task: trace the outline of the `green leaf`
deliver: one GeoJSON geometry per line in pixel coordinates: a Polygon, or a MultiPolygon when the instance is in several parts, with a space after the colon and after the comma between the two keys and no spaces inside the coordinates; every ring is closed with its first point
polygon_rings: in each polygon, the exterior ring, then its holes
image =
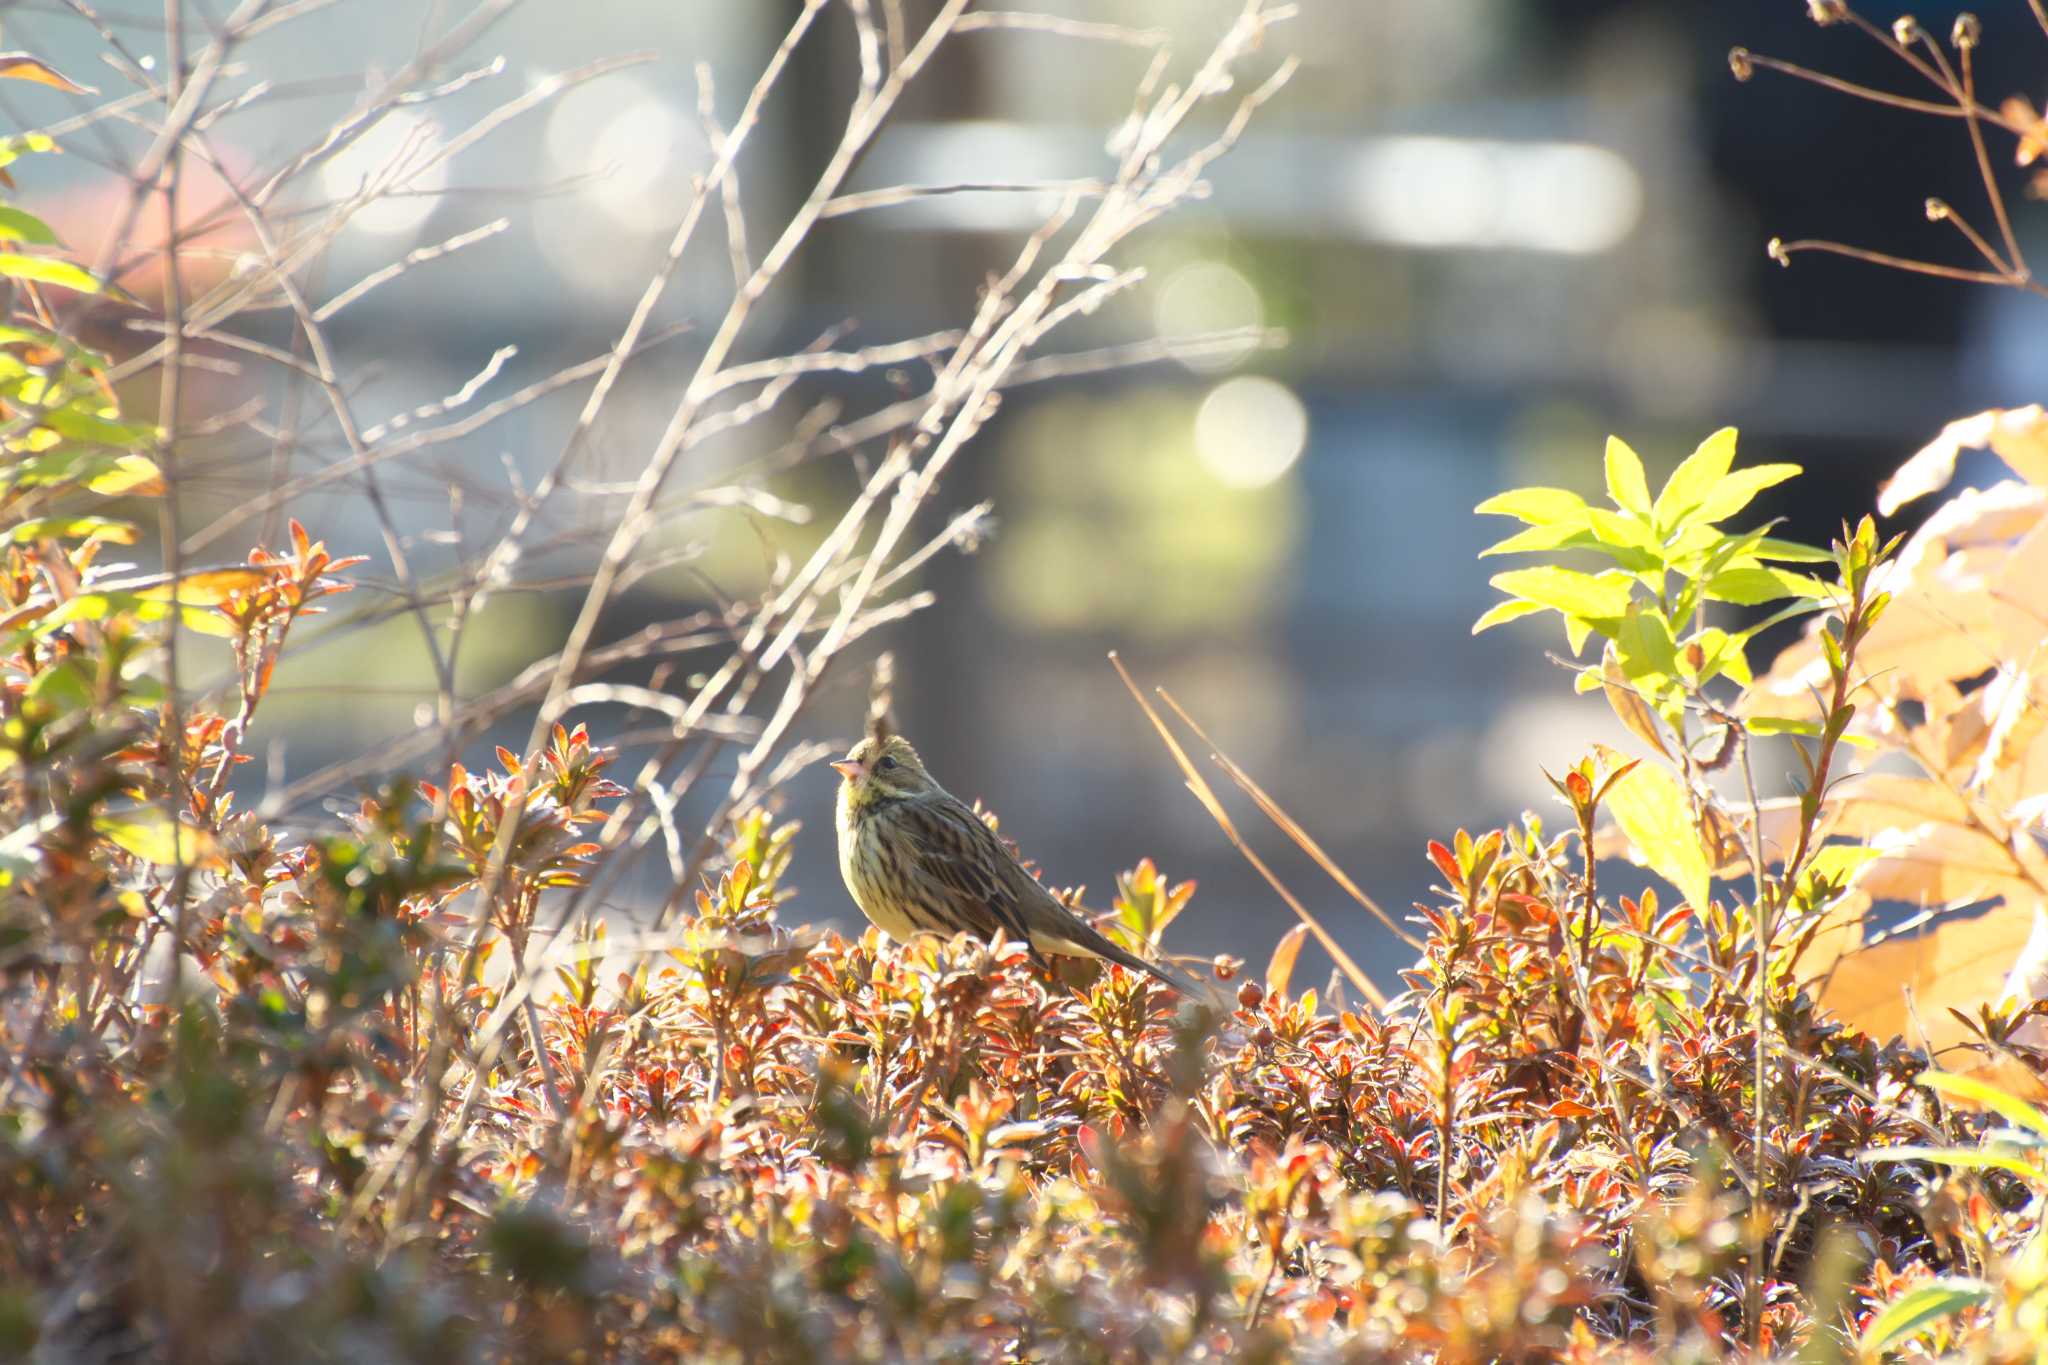
{"type": "Polygon", "coordinates": [[[67,659],[43,670],[29,684],[24,695],[47,715],[55,717],[90,707],[95,696],[91,682],[75,661],[67,659]]]}
{"type": "Polygon", "coordinates": [[[1605,471],[1608,493],[1618,507],[1645,517],[1651,515],[1651,503],[1641,458],[1618,437],[1609,436],[1605,452],[1605,471]]]}
{"type": "Polygon", "coordinates": [[[1794,542],[1766,536],[1758,542],[1752,551],[1758,558],[1786,562],[1827,563],[1833,558],[1827,551],[1794,542]]]}
{"type": "Polygon", "coordinates": [[[1619,564],[1633,573],[1645,573],[1663,570],[1666,558],[1649,527],[1633,515],[1592,507],[1587,513],[1587,527],[1594,541],[1619,564]]]}
{"type": "Polygon", "coordinates": [[[1759,605],[1788,598],[1824,600],[1832,595],[1832,589],[1812,577],[1785,570],[1756,566],[1727,568],[1707,580],[1704,590],[1706,598],[1741,605],[1759,605]]]}
{"type": "MultiPolygon", "coordinates": [[[[144,624],[167,621],[172,613],[169,600],[148,598],[135,591],[113,590],[82,593],[70,599],[40,619],[35,626],[37,635],[48,635],[64,626],[80,620],[101,621],[124,615],[144,624]]],[[[187,628],[199,633],[231,639],[235,633],[234,623],[208,608],[180,602],[180,619],[187,628]]]]}
{"type": "MultiPolygon", "coordinates": [[[[1563,617],[1570,651],[1575,657],[1581,653],[1588,637],[1595,628],[1594,623],[1578,616],[1567,614],[1563,617]]],[[[1582,686],[1581,690],[1591,690],[1582,686]]]]}
{"type": "MultiPolygon", "coordinates": [[[[1685,642],[1685,646],[1698,645],[1703,660],[1696,674],[1696,681],[1702,684],[1724,674],[1746,687],[1753,682],[1753,676],[1747,661],[1744,646],[1748,635],[1736,636],[1716,627],[1708,627],[1697,632],[1685,642]]],[[[1679,658],[1683,665],[1684,647],[1680,647],[1679,658]]]]}
{"type": "Polygon", "coordinates": [[[1722,479],[1718,485],[1707,494],[1695,513],[1696,520],[1707,523],[1717,523],[1747,507],[1759,491],[1793,478],[1802,472],[1800,466],[1787,463],[1754,466],[1736,471],[1722,479]]]}
{"type": "Polygon", "coordinates": [[[1612,572],[1595,575],[1554,566],[1542,566],[1503,572],[1490,578],[1490,585],[1513,596],[1591,623],[1624,615],[1631,598],[1629,578],[1612,572]]]}
{"type": "Polygon", "coordinates": [[[53,231],[44,223],[33,215],[12,206],[0,205],[0,240],[20,241],[32,245],[57,245],[57,239],[53,231]]]}
{"type": "MultiPolygon", "coordinates": [[[[1725,426],[1706,438],[1673,472],[1658,495],[1653,510],[1653,519],[1659,529],[1667,532],[1685,523],[1729,473],[1736,450],[1736,429],[1725,426]]],[[[1710,522],[1718,518],[1701,516],[1695,519],[1710,522]]]]}
{"type": "Polygon", "coordinates": [[[164,488],[160,469],[152,460],[139,454],[123,453],[88,475],[84,480],[85,487],[94,492],[109,497],[132,493],[151,495],[162,492],[164,488]]]}
{"type": "Polygon", "coordinates": [[[94,829],[125,851],[148,862],[165,866],[198,866],[219,860],[217,846],[209,831],[173,820],[168,811],[158,807],[140,807],[128,811],[103,813],[94,817],[94,829]]]}
{"type": "MultiPolygon", "coordinates": [[[[1661,769],[1642,763],[1612,785],[1605,803],[1645,864],[1673,884],[1696,909],[1708,905],[1711,887],[1710,865],[1683,792],[1675,780],[1661,769]]],[[[1628,756],[1599,745],[1595,747],[1604,762],[1616,767],[1629,761],[1628,756]]]]}
{"type": "Polygon", "coordinates": [[[1860,1350],[1868,1358],[1892,1344],[1941,1319],[1990,1301],[1994,1295],[1991,1286],[1982,1280],[1965,1277],[1946,1277],[1916,1287],[1888,1305],[1874,1318],[1859,1344],[1860,1350]]]}
{"type": "Polygon", "coordinates": [[[111,410],[97,411],[75,404],[41,413],[38,422],[63,436],[79,441],[124,448],[154,444],[159,438],[159,429],[147,424],[118,421],[111,410]]]}
{"type": "Polygon", "coordinates": [[[1562,548],[1583,548],[1592,541],[1583,523],[1576,525],[1559,522],[1545,525],[1531,525],[1480,552],[1480,558],[1501,554],[1552,550],[1562,548]]]}
{"type": "Polygon", "coordinates": [[[133,523],[121,520],[89,516],[36,518],[16,524],[5,533],[5,538],[12,544],[23,544],[43,539],[81,539],[94,536],[127,546],[137,543],[140,531],[133,523]]]}
{"type": "Polygon", "coordinates": [[[1783,717],[1757,716],[1747,720],[1745,724],[1750,733],[1758,736],[1789,734],[1817,738],[1821,732],[1819,722],[1783,717]]]}
{"type": "Polygon", "coordinates": [[[1577,524],[1587,505],[1582,497],[1567,490],[1547,487],[1528,487],[1504,492],[1487,499],[1475,508],[1475,514],[1511,516],[1531,525],[1547,525],[1560,522],[1577,524]]]}
{"type": "Polygon", "coordinates": [[[2017,1127],[2048,1138],[2048,1114],[2016,1096],[1972,1077],[1930,1070],[1919,1077],[1919,1083],[1947,1097],[1968,1100],[1993,1111],[2017,1127]]]}
{"type": "Polygon", "coordinates": [[[23,326],[11,323],[0,323],[0,346],[26,344],[62,350],[74,361],[88,368],[105,368],[109,358],[103,353],[42,329],[23,326]]]}
{"type": "Polygon", "coordinates": [[[1549,609],[1539,604],[1516,599],[1512,599],[1495,604],[1474,623],[1472,634],[1476,635],[1497,625],[1523,617],[1540,613],[1549,609]]]}
{"type": "Polygon", "coordinates": [[[1652,672],[1665,675],[1675,674],[1678,669],[1676,648],[1668,624],[1656,611],[1647,609],[1639,602],[1631,602],[1617,636],[1617,645],[1624,674],[1633,679],[1652,672]]]}
{"type": "Polygon", "coordinates": [[[1975,1170],[2001,1170],[2032,1181],[2039,1181],[2044,1173],[2041,1167],[2026,1160],[2009,1147],[2001,1147],[1987,1142],[1982,1148],[1940,1148],[1912,1145],[1872,1149],[1860,1154],[1867,1161],[1902,1161],[1917,1160],[1954,1169],[1975,1170]]]}
{"type": "Polygon", "coordinates": [[[0,273],[11,277],[50,284],[83,293],[96,294],[104,292],[103,283],[81,266],[58,258],[30,256],[17,253],[0,253],[0,273]]]}

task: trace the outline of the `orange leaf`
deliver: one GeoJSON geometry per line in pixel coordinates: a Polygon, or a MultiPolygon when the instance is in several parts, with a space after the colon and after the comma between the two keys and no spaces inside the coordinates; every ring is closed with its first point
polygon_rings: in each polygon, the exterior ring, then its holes
{"type": "Polygon", "coordinates": [[[1285,993],[1299,953],[1307,936],[1308,926],[1299,922],[1283,934],[1277,944],[1266,972],[1266,990],[1269,996],[1278,996],[1285,993]]]}
{"type": "Polygon", "coordinates": [[[21,79],[43,84],[71,93],[84,94],[97,93],[95,89],[72,81],[38,58],[23,52],[0,53],[0,78],[21,79]]]}

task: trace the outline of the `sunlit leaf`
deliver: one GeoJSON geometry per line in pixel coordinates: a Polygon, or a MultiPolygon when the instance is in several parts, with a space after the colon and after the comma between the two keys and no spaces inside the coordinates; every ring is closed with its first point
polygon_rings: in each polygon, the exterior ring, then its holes
{"type": "Polygon", "coordinates": [[[103,283],[90,272],[77,264],[57,258],[30,256],[17,253],[0,253],[0,275],[49,284],[83,293],[96,294],[103,292],[103,283]]]}
{"type": "Polygon", "coordinates": [[[1282,935],[1275,948],[1266,972],[1265,989],[1269,996],[1283,995],[1287,990],[1298,955],[1307,937],[1308,927],[1305,923],[1297,923],[1282,935]]]}
{"type": "Polygon", "coordinates": [[[38,417],[41,424],[71,439],[125,449],[155,443],[159,435],[158,429],[148,424],[119,421],[111,412],[94,411],[75,404],[45,412],[38,417]]]}
{"type": "Polygon", "coordinates": [[[1587,514],[1587,528],[1594,546],[1609,554],[1622,567],[1636,573],[1645,573],[1664,567],[1665,557],[1649,527],[1636,517],[1602,508],[1589,508],[1587,514]]]}
{"type": "MultiPolygon", "coordinates": [[[[1605,804],[1635,850],[1641,862],[1673,884],[1695,908],[1707,906],[1711,887],[1710,863],[1683,791],[1675,780],[1661,769],[1649,764],[1640,764],[1610,787],[1605,804]]],[[[1615,768],[1631,761],[1628,756],[1605,746],[1594,746],[1603,763],[1615,768]]]]}
{"type": "Polygon", "coordinates": [[[125,545],[137,544],[139,530],[133,523],[121,520],[89,516],[36,518],[16,524],[6,532],[6,539],[13,544],[26,544],[42,539],[79,539],[93,537],[125,545]]]}
{"type": "Polygon", "coordinates": [[[1740,605],[1758,605],[1791,597],[1824,600],[1834,595],[1834,589],[1810,576],[1768,567],[1741,567],[1724,570],[1707,581],[1705,592],[1708,598],[1740,605]]]}
{"type": "Polygon", "coordinates": [[[0,78],[18,79],[47,85],[70,93],[81,94],[97,93],[94,88],[81,85],[67,78],[41,59],[24,52],[0,52],[0,78]]]}
{"type": "Polygon", "coordinates": [[[1527,616],[1541,613],[1550,609],[1540,604],[1517,599],[1511,599],[1496,604],[1486,612],[1475,622],[1471,633],[1476,635],[1494,626],[1527,616]]]}
{"type": "Polygon", "coordinates": [[[165,491],[160,469],[153,461],[139,454],[128,453],[116,456],[109,465],[85,478],[85,487],[104,496],[136,495],[141,496],[159,495],[165,491]]]}
{"type": "MultiPolygon", "coordinates": [[[[1703,523],[1717,523],[1746,508],[1759,492],[1795,477],[1802,472],[1800,466],[1786,463],[1753,466],[1733,471],[1707,493],[1693,514],[1703,523]]],[[[1821,552],[1794,546],[1800,553],[1776,557],[1800,559],[1816,562],[1826,557],[1821,552]]]]}
{"type": "MultiPolygon", "coordinates": [[[[1708,437],[1674,470],[1657,496],[1652,512],[1655,525],[1666,533],[1689,519],[1729,472],[1736,452],[1737,433],[1733,427],[1724,427],[1708,437]]],[[[1698,519],[1707,522],[1717,521],[1718,517],[1701,515],[1698,519]]]]}
{"type": "Polygon", "coordinates": [[[1938,1071],[1926,1071],[1918,1077],[1919,1083],[1949,1098],[1964,1100],[1995,1112],[2018,1128],[2028,1131],[2039,1137],[2048,1138],[2048,1115],[2035,1106],[1994,1086],[1968,1076],[1938,1071]]]}
{"type": "Polygon", "coordinates": [[[135,589],[135,596],[143,601],[168,602],[174,598],[183,605],[212,607],[226,604],[234,594],[262,587],[277,577],[273,570],[252,566],[232,566],[183,574],[174,584],[169,581],[135,589]]]}
{"type": "Polygon", "coordinates": [[[1626,612],[1631,594],[1628,578],[1614,574],[1593,575],[1552,565],[1506,571],[1489,579],[1490,585],[1512,596],[1585,620],[1619,618],[1626,612]]]}
{"type": "Polygon", "coordinates": [[[1503,492],[1487,499],[1474,509],[1477,514],[1512,516],[1534,526],[1562,523],[1575,526],[1581,523],[1587,504],[1579,495],[1563,489],[1544,487],[1529,487],[1503,492]]]}
{"type": "Polygon", "coordinates": [[[1984,1281],[1962,1277],[1946,1277],[1913,1288],[1879,1312],[1866,1330],[1859,1345],[1866,1358],[1875,1359],[1878,1352],[1940,1320],[1991,1300],[1994,1290],[1984,1281]]]}
{"type": "Polygon", "coordinates": [[[1610,497],[1618,507],[1645,517],[1651,514],[1652,506],[1641,458],[1621,438],[1610,436],[1606,444],[1604,461],[1607,489],[1610,497]]]}
{"type": "Polygon", "coordinates": [[[0,170],[5,168],[23,155],[33,153],[47,153],[57,150],[57,145],[48,135],[40,133],[28,133],[0,137],[0,170]]]}
{"type": "MultiPolygon", "coordinates": [[[[41,618],[36,624],[36,632],[44,636],[76,621],[104,621],[118,615],[126,615],[141,623],[157,623],[170,619],[171,605],[167,598],[146,598],[133,590],[114,590],[78,594],[41,618]]],[[[208,608],[180,602],[180,619],[185,627],[196,632],[222,638],[232,638],[235,633],[234,623],[208,608]]]]}
{"type": "Polygon", "coordinates": [[[1956,461],[1962,449],[1990,447],[2018,474],[2036,487],[2048,487],[2048,414],[2039,404],[2017,409],[1987,411],[1947,424],[1937,437],[1903,464],[1880,488],[1877,510],[1889,517],[1904,504],[1946,486],[1952,478],[1956,461]]]}
{"type": "Polygon", "coordinates": [[[6,205],[0,205],[0,240],[19,241],[33,245],[55,245],[58,241],[53,231],[38,218],[20,209],[6,205]]]}
{"type": "Polygon", "coordinates": [[[141,807],[127,811],[102,813],[93,819],[94,828],[117,846],[134,856],[158,865],[208,866],[219,863],[218,849],[211,832],[175,820],[162,807],[141,807]]]}
{"type": "Polygon", "coordinates": [[[49,715],[60,716],[90,706],[93,700],[93,688],[83,669],[73,660],[66,659],[39,672],[26,688],[25,697],[49,715]]]}
{"type": "Polygon", "coordinates": [[[1955,1169],[1976,1170],[1999,1170],[2025,1178],[2040,1179],[2043,1169],[2020,1156],[2014,1148],[1988,1145],[1980,1148],[1940,1148],[1912,1145],[1874,1149],[1863,1154],[1864,1159],[1874,1161],[1922,1161],[1955,1169]]]}
{"type": "Polygon", "coordinates": [[[1576,524],[1561,521],[1548,524],[1532,525],[1488,547],[1479,554],[1481,558],[1503,554],[1547,551],[1562,548],[1584,548],[1592,540],[1583,522],[1576,524]]]}

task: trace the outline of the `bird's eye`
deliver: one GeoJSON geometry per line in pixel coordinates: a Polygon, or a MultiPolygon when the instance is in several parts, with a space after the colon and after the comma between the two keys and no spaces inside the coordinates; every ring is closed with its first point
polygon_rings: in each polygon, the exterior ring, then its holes
{"type": "Polygon", "coordinates": [[[885,756],[879,762],[877,766],[882,770],[886,771],[895,769],[898,765],[897,759],[892,756],[885,756]]]}

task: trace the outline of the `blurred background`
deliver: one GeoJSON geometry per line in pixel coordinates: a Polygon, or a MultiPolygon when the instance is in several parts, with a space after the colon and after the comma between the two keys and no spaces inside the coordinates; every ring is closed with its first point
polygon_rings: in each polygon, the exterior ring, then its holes
{"type": "MultiPolygon", "coordinates": [[[[1573,696],[1554,623],[1469,635],[1501,563],[1474,557],[1508,528],[1471,510],[1494,491],[1538,482],[1594,490],[1604,436],[1623,434],[1659,475],[1716,426],[1741,428],[1741,460],[1806,466],[1756,508],[1808,540],[1871,508],[1876,483],[1952,416],[2038,399],[2048,371],[2048,310],[2027,299],[1809,255],[1784,271],[1765,258],[1767,239],[1818,237],[1967,265],[1961,242],[1921,214],[1930,194],[1986,215],[1961,129],[1765,73],[1738,84],[1726,56],[1737,45],[1894,90],[1911,75],[1867,37],[1810,23],[1800,0],[1651,4],[1603,0],[1308,0],[1271,44],[1303,66],[1211,176],[1211,192],[1124,253],[1151,278],[1068,344],[1253,325],[1285,329],[1285,347],[1084,377],[1017,391],[948,478],[941,514],[993,499],[995,531],[972,557],[942,556],[922,574],[938,605],[893,628],[899,721],[955,794],[986,800],[1056,884],[1086,883],[1095,906],[1140,856],[1202,886],[1169,946],[1263,959],[1291,918],[1204,816],[1104,659],[1115,647],[1143,681],[1165,685],[1394,914],[1428,893],[1424,841],[1553,807],[1542,773],[1619,734],[1600,699],[1573,696]]],[[[512,8],[472,49],[504,72],[390,119],[319,177],[340,198],[385,164],[580,64],[644,50],[647,57],[538,104],[437,169],[438,180],[360,213],[317,266],[331,296],[383,262],[472,231],[475,243],[350,307],[332,333],[362,413],[386,424],[460,391],[492,363],[485,398],[603,352],[621,327],[713,151],[697,114],[700,62],[727,119],[799,6],[791,0],[613,0],[512,8]]],[[[853,187],[1100,175],[1146,54],[1024,31],[959,36],[858,172],[853,187]]],[[[952,327],[1051,206],[1043,194],[953,195],[828,223],[748,333],[759,354],[792,351],[853,318],[861,345],[952,327]]],[[[429,679],[412,625],[387,614],[335,634],[280,672],[251,792],[295,780],[416,722],[429,679]]],[[[280,28],[232,78],[292,88],[262,119],[222,126],[223,165],[260,164],[346,114],[367,70],[399,61],[442,4],[346,0],[280,28]]],[[[386,492],[424,570],[501,529],[512,489],[549,467],[583,399],[578,388],[390,470],[386,492]]],[[[853,482],[829,461],[774,486],[818,511],[807,524],[726,509],[668,529],[680,562],[640,580],[605,619],[599,638],[762,588],[778,556],[805,554],[853,482]]],[[[835,4],[755,135],[742,183],[755,234],[766,241],[832,149],[859,69],[853,29],[835,4]]],[[[659,432],[699,343],[687,332],[629,370],[548,555],[527,574],[588,569],[606,481],[632,478],[659,432]]],[[[93,241],[127,192],[105,172],[134,162],[134,132],[101,122],[27,180],[23,197],[75,243],[93,241]]],[[[559,642],[581,594],[539,591],[498,595],[459,663],[465,691],[495,686],[559,642]]],[[[831,855],[829,770],[816,766],[787,788],[786,813],[801,820],[795,918],[854,925],[831,855]]],[[[1384,984],[1403,962],[1396,945],[1241,802],[1244,829],[1384,984]]],[[[1044,1],[1013,6],[1168,31],[1188,64],[1236,9],[1210,0],[1044,1]]],[[[2018,0],[1992,0],[1978,76],[1988,99],[2038,89],[2048,50],[2018,0]]],[[[63,6],[6,5],[7,38],[91,82],[103,36],[63,6]]],[[[375,576],[390,567],[357,483],[312,490],[289,509],[375,576]]],[[[263,465],[224,444],[184,508],[190,534],[268,486],[263,465]]],[[[724,307],[732,277],[716,251],[689,259],[657,322],[701,327],[724,307]]],[[[857,734],[867,680],[848,671],[805,725],[819,739],[857,734]]],[[[684,477],[710,486],[769,437],[693,453],[684,477]]],[[[62,96],[33,89],[0,102],[15,128],[54,126],[62,96]]],[[[162,48],[148,15],[104,14],[138,58],[162,48]]],[[[200,401],[231,410],[245,379],[203,378],[200,401]]],[[[209,247],[213,270],[232,273],[239,249],[231,223],[209,247]]],[[[845,385],[848,402],[873,401],[902,376],[845,385]]],[[[1945,35],[1956,6],[1919,4],[1920,21],[1945,35]]],[[[238,523],[208,553],[231,560],[252,534],[238,523]]]]}

